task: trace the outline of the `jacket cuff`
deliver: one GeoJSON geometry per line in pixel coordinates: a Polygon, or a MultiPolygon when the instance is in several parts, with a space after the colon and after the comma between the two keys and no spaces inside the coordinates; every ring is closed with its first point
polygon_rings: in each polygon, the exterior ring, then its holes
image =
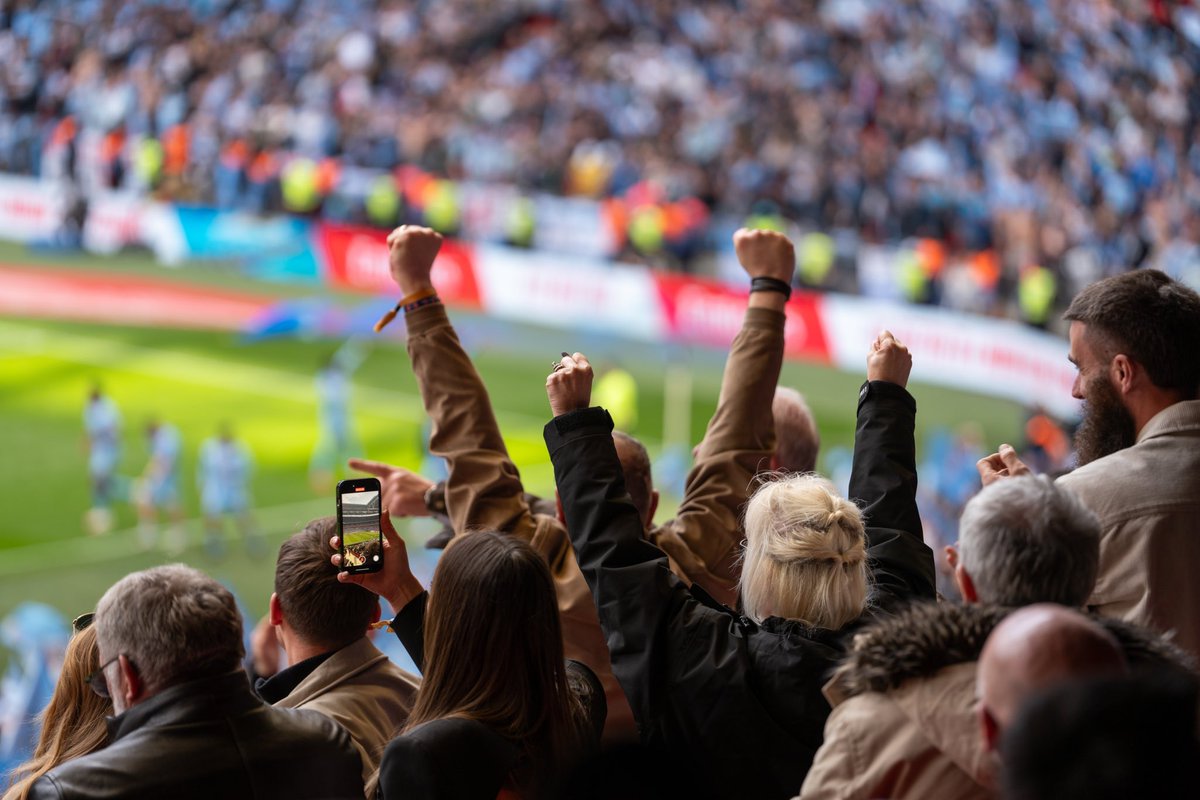
{"type": "Polygon", "coordinates": [[[774,309],[753,307],[746,309],[742,327],[756,329],[783,332],[785,327],[786,319],[786,313],[774,309]]]}
{"type": "Polygon", "coordinates": [[[910,413],[916,414],[916,401],[905,388],[893,383],[885,381],[865,381],[860,388],[857,408],[860,413],[864,405],[869,400],[876,400],[886,402],[898,402],[908,409],[910,413]]]}
{"type": "Polygon", "coordinates": [[[556,417],[546,424],[544,431],[544,437],[548,450],[552,454],[562,445],[568,441],[582,436],[604,434],[611,435],[614,425],[609,412],[601,407],[591,407],[570,412],[556,417]]]}
{"type": "Polygon", "coordinates": [[[450,324],[445,305],[440,302],[429,304],[403,314],[407,332],[409,336],[420,335],[428,332],[438,327],[445,326],[450,324]]]}

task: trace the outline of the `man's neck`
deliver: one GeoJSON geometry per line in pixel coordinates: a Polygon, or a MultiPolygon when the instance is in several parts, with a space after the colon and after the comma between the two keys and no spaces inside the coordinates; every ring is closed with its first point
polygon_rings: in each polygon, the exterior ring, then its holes
{"type": "Polygon", "coordinates": [[[283,644],[290,665],[294,665],[313,657],[326,654],[337,648],[331,648],[314,644],[291,637],[287,637],[291,641],[285,640],[283,644]]]}
{"type": "Polygon", "coordinates": [[[1135,424],[1135,435],[1140,436],[1145,426],[1156,416],[1169,407],[1187,399],[1179,392],[1163,390],[1154,387],[1129,398],[1126,403],[1135,424]]]}

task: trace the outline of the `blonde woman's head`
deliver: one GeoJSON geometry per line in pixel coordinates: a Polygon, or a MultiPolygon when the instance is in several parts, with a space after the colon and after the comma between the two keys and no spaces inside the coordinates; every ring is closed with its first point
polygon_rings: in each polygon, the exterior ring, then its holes
{"type": "Polygon", "coordinates": [[[836,630],[860,616],[866,604],[868,589],[865,532],[861,512],[854,504],[839,496],[830,481],[813,474],[798,474],[764,483],[748,502],[744,524],[746,539],[740,587],[745,613],[757,622],[772,616],[798,620],[810,626],[836,630]]]}

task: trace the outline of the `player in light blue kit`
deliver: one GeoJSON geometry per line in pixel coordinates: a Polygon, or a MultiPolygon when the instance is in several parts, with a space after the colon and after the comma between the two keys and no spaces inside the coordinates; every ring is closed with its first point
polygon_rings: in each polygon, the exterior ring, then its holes
{"type": "Polygon", "coordinates": [[[248,486],[253,469],[252,457],[245,445],[237,440],[228,424],[222,424],[217,435],[206,440],[201,446],[199,462],[198,477],[206,534],[206,548],[210,556],[218,558],[224,554],[223,521],[224,516],[232,516],[246,542],[248,551],[253,555],[260,554],[261,549],[250,512],[250,497],[248,486]]]}
{"type": "Polygon", "coordinates": [[[139,518],[139,541],[144,549],[151,549],[156,545],[160,509],[167,517],[166,548],[169,553],[176,554],[181,553],[186,544],[178,482],[182,447],[181,435],[175,426],[152,418],[145,428],[148,441],[149,461],[134,489],[139,518]]]}
{"type": "Polygon", "coordinates": [[[118,483],[116,472],[121,457],[120,440],[121,417],[116,405],[103,392],[99,383],[93,385],[83,415],[84,426],[87,439],[88,465],[92,496],[92,507],[86,512],[84,522],[86,530],[95,536],[109,532],[113,525],[112,503],[116,498],[118,483]]]}
{"type": "Polygon", "coordinates": [[[318,436],[310,466],[310,482],[315,492],[323,493],[330,489],[337,470],[347,458],[362,451],[352,428],[350,410],[351,376],[366,358],[364,344],[356,339],[350,339],[321,366],[316,375],[315,384],[318,406],[318,436]]]}

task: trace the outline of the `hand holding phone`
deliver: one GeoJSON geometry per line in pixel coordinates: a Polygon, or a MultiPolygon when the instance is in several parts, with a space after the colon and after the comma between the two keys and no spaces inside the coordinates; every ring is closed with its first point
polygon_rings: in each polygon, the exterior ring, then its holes
{"type": "Polygon", "coordinates": [[[371,478],[346,479],[338,483],[336,491],[340,562],[343,571],[351,573],[377,572],[383,568],[383,536],[381,524],[381,489],[379,479],[371,478]]]}

